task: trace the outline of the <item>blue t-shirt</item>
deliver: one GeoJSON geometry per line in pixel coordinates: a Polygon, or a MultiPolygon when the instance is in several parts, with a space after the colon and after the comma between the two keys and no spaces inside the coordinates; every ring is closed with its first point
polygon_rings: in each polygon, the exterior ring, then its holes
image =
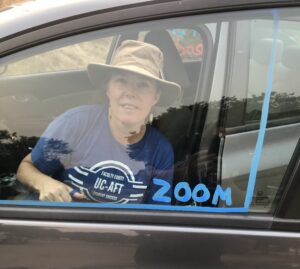
{"type": "MultiPolygon", "coordinates": [[[[84,194],[90,201],[101,202],[126,203],[158,203],[153,200],[153,196],[160,187],[154,184],[153,179],[158,178],[168,182],[172,187],[173,171],[173,152],[172,147],[168,140],[153,127],[147,127],[144,137],[137,143],[125,146],[117,142],[112,135],[108,121],[107,108],[94,105],[89,105],[71,109],[56,118],[48,127],[32,151],[31,155],[33,163],[41,172],[61,181],[84,194]]],[[[170,188],[166,196],[171,197],[170,188]]]]}

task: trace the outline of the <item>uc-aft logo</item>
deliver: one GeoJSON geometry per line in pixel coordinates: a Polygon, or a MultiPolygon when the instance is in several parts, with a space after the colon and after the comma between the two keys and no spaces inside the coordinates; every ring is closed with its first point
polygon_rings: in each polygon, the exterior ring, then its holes
{"type": "Polygon", "coordinates": [[[140,203],[148,186],[143,183],[136,180],[134,174],[128,166],[120,162],[112,160],[108,160],[96,164],[90,168],[82,166],[77,166],[70,170],[68,177],[69,181],[74,187],[76,189],[82,193],[84,193],[86,197],[93,201],[98,202],[128,203],[140,203]]]}

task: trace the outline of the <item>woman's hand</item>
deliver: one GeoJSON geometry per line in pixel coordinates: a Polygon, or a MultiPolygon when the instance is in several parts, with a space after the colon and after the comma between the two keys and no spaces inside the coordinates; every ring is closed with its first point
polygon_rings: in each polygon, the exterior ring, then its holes
{"type": "Polygon", "coordinates": [[[43,201],[62,202],[71,202],[73,197],[74,198],[79,200],[86,199],[84,195],[78,192],[74,192],[72,188],[65,184],[54,179],[50,178],[44,178],[42,184],[41,183],[38,192],[39,190],[39,200],[43,201]]]}
{"type": "Polygon", "coordinates": [[[33,164],[31,159],[31,155],[29,153],[22,161],[18,169],[17,173],[17,177],[19,181],[28,186],[32,188],[39,193],[39,200],[43,201],[60,202],[71,202],[73,198],[77,200],[81,200],[85,199],[85,195],[78,192],[74,192],[71,187],[48,176],[39,171],[33,164]]]}

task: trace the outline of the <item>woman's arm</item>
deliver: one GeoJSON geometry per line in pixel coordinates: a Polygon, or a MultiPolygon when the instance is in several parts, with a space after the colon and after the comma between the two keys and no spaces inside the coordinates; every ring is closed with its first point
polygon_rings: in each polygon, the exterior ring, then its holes
{"type": "MultiPolygon", "coordinates": [[[[23,159],[18,168],[17,174],[17,178],[19,181],[33,189],[39,193],[39,200],[43,201],[62,202],[71,202],[72,198],[70,192],[72,188],[63,183],[52,178],[39,171],[34,165],[31,158],[31,153],[23,159]]],[[[74,198],[79,199],[84,199],[84,195],[77,192],[73,196],[74,198]]]]}

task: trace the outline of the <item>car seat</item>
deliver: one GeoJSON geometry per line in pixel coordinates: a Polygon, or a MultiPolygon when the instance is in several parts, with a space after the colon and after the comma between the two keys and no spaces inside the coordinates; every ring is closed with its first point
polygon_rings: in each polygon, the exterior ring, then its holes
{"type": "MultiPolygon", "coordinates": [[[[166,30],[152,30],[146,35],[144,41],[155,45],[161,49],[164,55],[164,73],[165,79],[178,83],[182,89],[182,94],[175,105],[165,110],[160,110],[153,124],[158,129],[166,136],[173,146],[174,152],[174,174],[173,187],[179,182],[184,180],[189,182],[189,172],[190,162],[189,158],[190,150],[190,139],[188,139],[189,131],[190,130],[193,118],[193,112],[190,104],[185,106],[183,103],[186,94],[190,100],[191,83],[185,67],[177,49],[168,31],[166,30]]],[[[178,204],[173,197],[172,204],[178,204]]]]}
{"type": "Polygon", "coordinates": [[[176,47],[168,31],[166,30],[152,30],[146,34],[144,41],[153,44],[160,48],[164,55],[164,69],[163,71],[165,79],[171,81],[178,83],[182,89],[182,94],[174,105],[166,111],[164,108],[159,108],[156,119],[153,124],[158,129],[167,137],[173,146],[175,155],[175,162],[184,159],[185,141],[185,131],[187,130],[192,117],[192,111],[186,106],[182,106],[182,98],[186,90],[190,88],[190,81],[184,65],[176,47]]]}

